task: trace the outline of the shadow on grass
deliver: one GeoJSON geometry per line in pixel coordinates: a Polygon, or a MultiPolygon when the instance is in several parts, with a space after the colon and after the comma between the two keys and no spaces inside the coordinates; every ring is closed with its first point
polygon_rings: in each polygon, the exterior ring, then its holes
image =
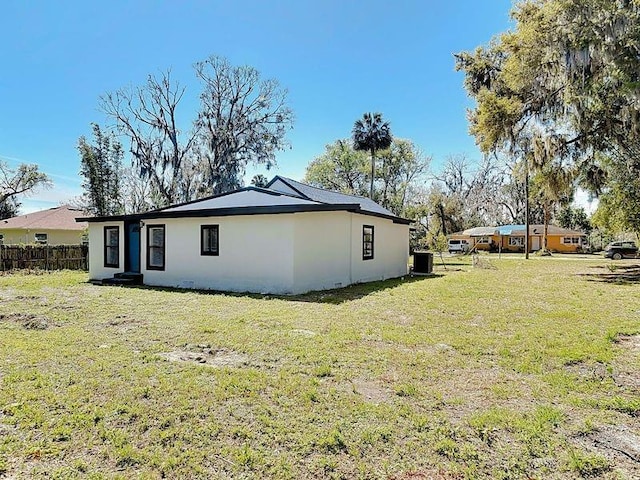
{"type": "Polygon", "coordinates": [[[300,302],[339,304],[360,299],[372,294],[387,290],[392,289],[404,284],[421,282],[436,278],[443,277],[443,274],[429,274],[431,275],[408,276],[401,278],[352,285],[339,289],[309,292],[305,294],[294,296],[275,296],[279,299],[300,302]]]}
{"type": "Polygon", "coordinates": [[[180,293],[186,293],[204,295],[218,295],[265,300],[275,299],[294,302],[302,302],[332,304],[337,305],[366,297],[371,294],[399,287],[404,284],[421,282],[445,276],[441,274],[430,274],[428,275],[412,276],[408,275],[404,277],[380,281],[356,284],[337,289],[314,291],[298,295],[285,295],[229,292],[224,291],[195,289],[141,285],[117,285],[123,288],[180,293]]]}
{"type": "Polygon", "coordinates": [[[602,271],[590,273],[583,273],[578,275],[585,278],[589,281],[608,283],[620,285],[631,285],[640,283],[640,265],[636,264],[622,265],[608,264],[606,265],[591,267],[602,271]]]}

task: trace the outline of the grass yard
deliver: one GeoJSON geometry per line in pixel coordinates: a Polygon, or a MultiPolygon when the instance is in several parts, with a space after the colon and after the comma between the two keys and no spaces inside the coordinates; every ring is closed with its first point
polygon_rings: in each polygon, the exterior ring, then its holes
{"type": "Polygon", "coordinates": [[[390,281],[289,298],[136,288],[102,287],[86,284],[87,274],[68,272],[35,275],[17,274],[0,276],[0,478],[150,478],[387,478],[401,480],[484,478],[507,479],[640,478],[640,279],[633,275],[634,260],[612,264],[599,258],[561,257],[524,259],[483,257],[482,268],[471,268],[470,258],[450,259],[446,272],[436,258],[437,276],[390,281]]]}

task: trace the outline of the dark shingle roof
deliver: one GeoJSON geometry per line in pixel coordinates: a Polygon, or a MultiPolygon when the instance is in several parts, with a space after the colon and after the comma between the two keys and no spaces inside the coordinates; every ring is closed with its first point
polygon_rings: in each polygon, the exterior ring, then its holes
{"type": "Polygon", "coordinates": [[[162,218],[219,216],[287,213],[322,211],[348,211],[387,218],[396,223],[410,224],[410,220],[401,218],[367,198],[330,191],[314,187],[289,179],[276,176],[266,188],[251,186],[227,193],[167,207],[144,213],[107,217],[77,218],[76,221],[88,221],[92,222],[162,218]],[[279,179],[282,183],[271,188],[279,179]]]}
{"type": "Polygon", "coordinates": [[[185,204],[165,208],[160,210],[163,212],[175,212],[201,210],[209,210],[221,208],[265,207],[270,206],[295,205],[313,205],[319,203],[305,199],[263,189],[254,187],[249,188],[218,196],[216,196],[185,204]]]}
{"type": "Polygon", "coordinates": [[[277,176],[266,186],[271,189],[277,189],[277,186],[274,186],[278,179],[297,191],[308,199],[323,203],[333,204],[356,203],[360,205],[361,210],[374,213],[391,216],[395,216],[392,212],[384,208],[370,199],[365,197],[340,193],[312,186],[284,177],[277,176]]]}

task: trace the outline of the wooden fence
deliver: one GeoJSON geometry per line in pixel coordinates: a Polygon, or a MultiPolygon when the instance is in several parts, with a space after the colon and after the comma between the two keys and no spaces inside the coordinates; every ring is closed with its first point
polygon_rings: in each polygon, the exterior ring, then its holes
{"type": "Polygon", "coordinates": [[[88,245],[60,245],[56,246],[40,245],[0,245],[0,271],[4,271],[16,269],[31,269],[54,270],[70,269],[75,270],[88,270],[88,245]]]}

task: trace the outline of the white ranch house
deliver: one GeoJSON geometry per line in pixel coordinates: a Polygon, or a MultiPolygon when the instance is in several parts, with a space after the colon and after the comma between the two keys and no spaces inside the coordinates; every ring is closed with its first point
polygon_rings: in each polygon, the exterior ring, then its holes
{"type": "Polygon", "coordinates": [[[351,284],[399,277],[407,274],[409,250],[409,220],[398,217],[367,198],[348,195],[312,187],[277,175],[265,188],[247,187],[228,193],[140,214],[108,217],[79,218],[89,222],[89,274],[91,280],[112,283],[138,281],[147,285],[241,292],[292,294],[343,287],[351,284]]]}

